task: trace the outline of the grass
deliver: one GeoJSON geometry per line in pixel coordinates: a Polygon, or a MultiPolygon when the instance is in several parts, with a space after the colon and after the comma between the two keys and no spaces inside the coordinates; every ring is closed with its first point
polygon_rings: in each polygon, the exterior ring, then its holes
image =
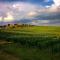
{"type": "Polygon", "coordinates": [[[26,27],[22,28],[19,28],[21,29],[15,28],[11,29],[9,28],[4,30],[0,30],[0,39],[4,41],[5,39],[5,41],[14,42],[11,44],[8,43],[0,45],[0,50],[1,50],[6,53],[12,55],[14,58],[14,56],[18,58],[18,59],[15,59],[17,60],[19,59],[20,60],[60,60],[60,27],[56,26],[57,27],[53,26],[33,26],[35,27],[30,27],[24,28],[26,27]]]}
{"type": "Polygon", "coordinates": [[[46,49],[44,49],[32,48],[20,47],[16,45],[18,44],[11,44],[9,45],[4,45],[3,47],[3,51],[14,56],[19,58],[21,60],[59,60],[60,58],[60,53],[58,52],[54,53],[56,52],[54,51],[52,46],[50,49],[50,47],[46,49]]]}

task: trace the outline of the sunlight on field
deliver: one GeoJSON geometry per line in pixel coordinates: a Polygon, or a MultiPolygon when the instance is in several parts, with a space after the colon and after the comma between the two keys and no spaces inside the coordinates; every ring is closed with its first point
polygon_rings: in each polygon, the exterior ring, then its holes
{"type": "Polygon", "coordinates": [[[19,27],[20,28],[17,27],[13,28],[9,28],[2,30],[1,31],[13,33],[19,33],[32,34],[40,34],[47,35],[47,34],[52,36],[53,35],[60,36],[60,26],[34,26],[30,27],[21,27],[23,28],[19,27]]]}

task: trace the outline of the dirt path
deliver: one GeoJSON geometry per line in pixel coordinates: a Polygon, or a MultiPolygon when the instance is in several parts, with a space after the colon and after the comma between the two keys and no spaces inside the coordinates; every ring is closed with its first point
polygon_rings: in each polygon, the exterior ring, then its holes
{"type": "Polygon", "coordinates": [[[0,51],[0,60],[20,60],[18,57],[8,54],[2,51],[0,51]]]}
{"type": "Polygon", "coordinates": [[[3,44],[12,44],[12,42],[9,42],[4,40],[0,40],[0,45],[3,44]]]}
{"type": "MultiPolygon", "coordinates": [[[[19,58],[11,54],[9,54],[5,52],[0,49],[0,60],[21,60],[19,58]]],[[[7,44],[12,44],[12,42],[9,42],[4,40],[0,40],[0,45],[7,44]]]]}

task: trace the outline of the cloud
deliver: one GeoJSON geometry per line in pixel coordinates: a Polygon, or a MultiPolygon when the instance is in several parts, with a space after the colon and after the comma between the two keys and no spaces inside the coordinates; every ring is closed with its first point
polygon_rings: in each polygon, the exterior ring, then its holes
{"type": "MultiPolygon", "coordinates": [[[[38,7],[34,5],[26,3],[24,3],[20,2],[22,3],[17,2],[19,3],[7,4],[0,4],[2,7],[3,8],[0,7],[1,8],[0,11],[0,17],[3,17],[5,21],[6,20],[7,22],[7,20],[11,21],[16,20],[27,19],[25,18],[29,19],[27,18],[32,18],[36,15],[34,14],[38,14],[34,11],[36,11],[38,7]]],[[[1,20],[1,19],[0,18],[0,20],[1,20]]]]}
{"type": "Polygon", "coordinates": [[[60,0],[53,0],[56,6],[59,6],[60,4],[60,0]]]}
{"type": "Polygon", "coordinates": [[[48,20],[38,20],[34,21],[31,21],[29,24],[41,26],[60,26],[60,21],[58,20],[54,20],[56,21],[52,20],[53,21],[48,20]]]}
{"type": "Polygon", "coordinates": [[[4,18],[4,22],[7,22],[5,21],[9,22],[14,21],[14,20],[13,16],[9,13],[7,13],[7,17],[4,18]]]}
{"type": "Polygon", "coordinates": [[[5,13],[8,15],[5,17],[1,16],[0,19],[1,23],[2,21],[6,22],[10,22],[15,20],[14,19],[12,15],[9,14],[11,13],[5,13]]]}
{"type": "MultiPolygon", "coordinates": [[[[60,20],[60,11],[59,6],[56,5],[56,1],[54,1],[55,3],[51,5],[42,6],[41,4],[39,5],[29,3],[25,2],[17,2],[11,3],[7,4],[9,3],[3,3],[5,4],[1,3],[0,6],[0,21],[2,21],[2,17],[4,17],[4,22],[14,22],[12,21],[16,22],[14,21],[19,22],[26,23],[27,21],[27,23],[39,25],[37,24],[41,25],[39,24],[48,24],[50,21],[55,20],[60,20]],[[37,22],[36,23],[36,21],[37,21],[37,22]],[[25,21],[26,21],[26,22],[25,22],[25,21]]],[[[44,2],[50,2],[48,0],[44,0],[44,2]]],[[[50,25],[52,23],[51,21],[50,25]]],[[[58,0],[58,1],[59,1],[60,0],[58,0]]]]}
{"type": "Polygon", "coordinates": [[[30,4],[22,3],[18,4],[13,4],[12,9],[13,7],[12,11],[12,15],[13,13],[14,18],[20,20],[18,19],[27,18],[28,17],[29,19],[28,15],[27,15],[29,12],[34,10],[35,8],[36,7],[30,4]]]}
{"type": "Polygon", "coordinates": [[[44,25],[44,26],[49,24],[50,22],[50,20],[36,20],[31,22],[28,24],[36,25],[40,26],[38,25],[44,25]]]}
{"type": "MultiPolygon", "coordinates": [[[[19,3],[14,3],[10,5],[11,4],[7,5],[9,4],[4,4],[4,7],[3,4],[1,5],[3,6],[2,9],[0,9],[5,15],[7,12],[11,12],[11,15],[16,19],[29,18],[31,18],[38,15],[43,15],[44,17],[45,13],[47,17],[47,15],[51,15],[53,12],[53,16],[55,12],[56,13],[60,12],[60,11],[57,6],[53,5],[49,6],[46,8],[42,7],[44,6],[38,6],[33,4],[25,3],[21,3],[23,2],[19,3]],[[5,7],[5,5],[6,5],[6,6],[5,7]]],[[[1,15],[1,11],[0,13],[1,15]]]]}

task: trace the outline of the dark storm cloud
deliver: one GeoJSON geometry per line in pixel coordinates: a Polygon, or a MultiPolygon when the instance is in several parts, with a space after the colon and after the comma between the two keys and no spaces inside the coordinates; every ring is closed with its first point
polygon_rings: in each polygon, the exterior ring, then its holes
{"type": "Polygon", "coordinates": [[[59,12],[55,13],[45,13],[44,15],[44,13],[40,15],[35,16],[36,19],[37,17],[37,20],[60,20],[60,12],[58,13],[59,12]]]}

